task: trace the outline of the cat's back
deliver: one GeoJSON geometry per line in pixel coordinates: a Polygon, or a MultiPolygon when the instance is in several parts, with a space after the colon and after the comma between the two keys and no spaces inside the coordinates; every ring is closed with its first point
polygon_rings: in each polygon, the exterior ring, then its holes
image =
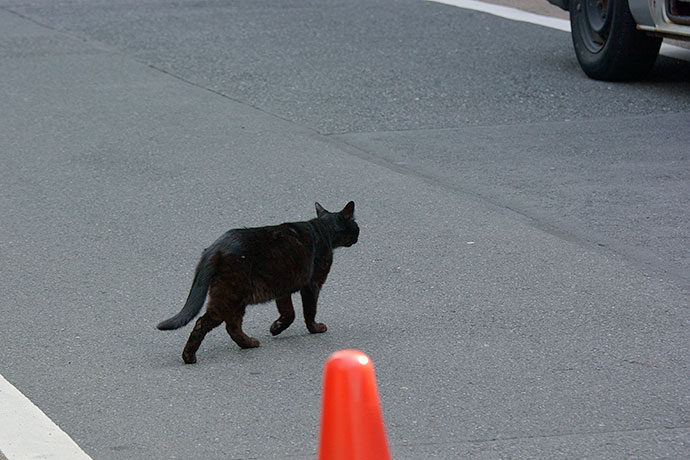
{"type": "Polygon", "coordinates": [[[210,253],[219,253],[223,255],[230,255],[245,256],[252,255],[256,256],[272,254],[282,251],[291,252],[295,250],[300,251],[311,244],[307,244],[310,237],[308,226],[306,222],[298,222],[269,226],[246,228],[239,228],[228,230],[204,251],[210,253]]]}
{"type": "Polygon", "coordinates": [[[296,291],[309,282],[314,269],[313,246],[300,238],[300,231],[291,224],[283,224],[275,226],[233,229],[224,234],[206,250],[205,258],[209,260],[212,272],[217,279],[242,279],[241,291],[246,298],[246,302],[251,304],[264,302],[296,291]]]}

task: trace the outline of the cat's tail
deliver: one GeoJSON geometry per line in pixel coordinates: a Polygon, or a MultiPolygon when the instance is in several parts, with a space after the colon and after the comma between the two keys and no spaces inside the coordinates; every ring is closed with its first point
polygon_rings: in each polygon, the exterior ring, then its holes
{"type": "Polygon", "coordinates": [[[177,329],[189,323],[199,312],[203,306],[209,287],[211,275],[211,264],[213,257],[209,258],[208,253],[204,253],[197,267],[194,279],[187,299],[181,311],[172,317],[159,323],[156,327],[161,330],[168,330],[177,329]]]}

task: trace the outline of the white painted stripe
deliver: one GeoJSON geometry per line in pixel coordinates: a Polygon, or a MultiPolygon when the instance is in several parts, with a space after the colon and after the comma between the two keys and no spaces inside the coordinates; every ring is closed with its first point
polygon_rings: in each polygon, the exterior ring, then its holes
{"type": "MultiPolygon", "coordinates": [[[[429,1],[482,12],[507,19],[534,24],[567,32],[571,31],[569,20],[540,15],[509,7],[491,4],[476,0],[426,0],[429,1]]],[[[682,47],[662,43],[660,54],[669,57],[681,60],[690,61],[690,50],[682,47]]]]}
{"type": "Polygon", "coordinates": [[[529,23],[564,31],[570,32],[570,24],[569,20],[540,15],[520,10],[515,8],[485,3],[481,1],[471,0],[427,0],[434,2],[482,12],[512,20],[529,23]]]}
{"type": "Polygon", "coordinates": [[[40,459],[71,460],[92,460],[89,456],[63,431],[54,423],[36,406],[0,374],[0,450],[8,460],[36,460],[40,459]]]}

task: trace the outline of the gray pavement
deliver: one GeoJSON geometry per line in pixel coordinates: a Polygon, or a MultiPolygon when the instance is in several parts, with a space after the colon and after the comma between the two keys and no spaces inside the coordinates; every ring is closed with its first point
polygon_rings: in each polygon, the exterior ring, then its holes
{"type": "Polygon", "coordinates": [[[688,129],[690,101],[687,88],[690,64],[661,58],[648,82],[614,85],[588,81],[576,66],[567,34],[424,2],[175,2],[16,2],[0,0],[0,147],[2,151],[0,249],[3,258],[0,371],[96,459],[246,459],[315,458],[320,400],[320,369],[329,353],[350,346],[367,352],[375,364],[393,458],[687,458],[690,444],[690,332],[688,321],[688,129]],[[267,330],[277,314],[273,305],[250,307],[244,322],[247,332],[263,341],[260,349],[238,350],[221,328],[207,336],[194,366],[184,366],[179,356],[190,328],[171,333],[155,331],[155,324],[181,308],[199,252],[228,228],[312,218],[314,200],[333,210],[354,199],[362,233],[358,245],[337,251],[334,267],[322,293],[318,318],[330,326],[326,334],[311,337],[299,321],[276,339],[267,330]]]}

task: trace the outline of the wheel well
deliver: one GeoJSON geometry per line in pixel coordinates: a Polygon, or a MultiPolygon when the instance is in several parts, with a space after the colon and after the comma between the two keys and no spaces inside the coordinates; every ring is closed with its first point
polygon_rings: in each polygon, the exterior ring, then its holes
{"type": "Polygon", "coordinates": [[[549,2],[550,3],[563,9],[564,10],[568,11],[569,10],[569,6],[570,0],[548,0],[549,2]]]}

